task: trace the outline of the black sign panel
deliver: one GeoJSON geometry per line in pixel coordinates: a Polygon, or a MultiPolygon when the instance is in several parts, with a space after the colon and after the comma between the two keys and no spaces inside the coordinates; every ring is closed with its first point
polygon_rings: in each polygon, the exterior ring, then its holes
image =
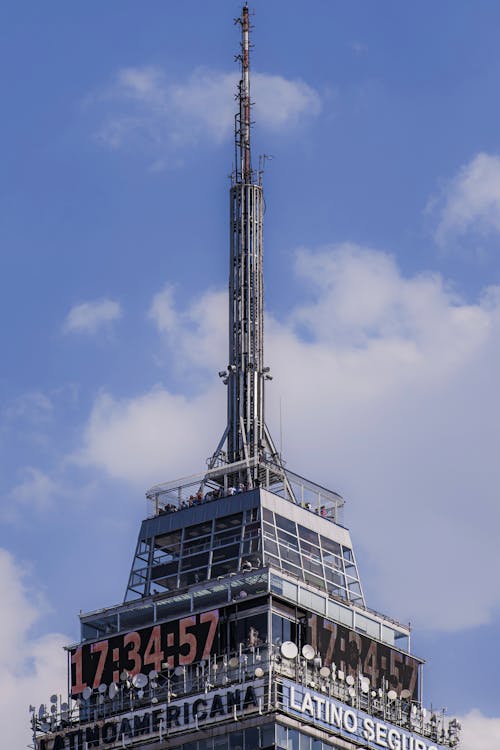
{"type": "Polygon", "coordinates": [[[388,688],[399,692],[404,689],[409,690],[412,700],[418,700],[419,661],[408,654],[404,654],[385,644],[381,643],[341,625],[314,614],[308,616],[307,640],[321,656],[324,664],[329,667],[333,664],[347,675],[351,675],[356,678],[361,674],[369,678],[373,689],[382,687],[384,679],[388,684],[388,688]]]}
{"type": "Polygon", "coordinates": [[[205,613],[188,616],[178,620],[151,626],[89,644],[84,644],[71,651],[71,694],[75,696],[80,694],[85,687],[96,688],[102,683],[119,682],[121,672],[125,670],[132,676],[140,672],[147,674],[152,670],[161,671],[164,664],[170,669],[180,665],[187,665],[210,656],[219,624],[219,610],[213,610],[205,613]]]}

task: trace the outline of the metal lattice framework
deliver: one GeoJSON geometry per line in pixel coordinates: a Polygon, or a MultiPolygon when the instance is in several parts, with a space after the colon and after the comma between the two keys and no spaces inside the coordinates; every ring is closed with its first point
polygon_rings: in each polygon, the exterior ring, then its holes
{"type": "Polygon", "coordinates": [[[229,362],[227,370],[220,373],[228,389],[227,410],[227,427],[209,465],[210,470],[221,464],[239,464],[231,478],[234,484],[241,482],[250,488],[267,483],[259,462],[268,458],[281,467],[281,459],[274,445],[265,423],[264,406],[264,392],[265,380],[270,379],[269,368],[264,366],[263,227],[264,202],[260,171],[257,175],[252,168],[250,135],[251,131],[249,12],[246,4],[237,22],[242,26],[241,53],[238,57],[241,63],[241,79],[238,86],[237,98],[239,106],[235,119],[235,165],[230,192],[230,256],[229,279],[229,362]]]}

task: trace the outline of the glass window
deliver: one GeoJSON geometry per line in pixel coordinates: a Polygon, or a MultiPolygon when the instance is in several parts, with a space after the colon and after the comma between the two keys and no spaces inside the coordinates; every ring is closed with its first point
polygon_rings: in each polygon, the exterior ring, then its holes
{"type": "Polygon", "coordinates": [[[302,605],[315,611],[323,614],[325,611],[325,601],[324,597],[309,591],[305,589],[301,588],[299,596],[300,602],[302,605]]]}
{"type": "Polygon", "coordinates": [[[243,731],[238,731],[236,732],[231,732],[229,735],[229,746],[230,750],[243,750],[243,731]]]}
{"type": "Polygon", "coordinates": [[[390,645],[395,645],[395,632],[392,628],[382,625],[382,640],[390,645]]]}
{"type": "Polygon", "coordinates": [[[266,508],[263,508],[263,517],[264,521],[266,521],[272,524],[274,524],[274,516],[272,512],[266,508]]]}
{"type": "Polygon", "coordinates": [[[288,519],[277,514],[276,515],[276,526],[280,529],[286,531],[294,536],[297,535],[295,522],[288,519]]]}
{"type": "Polygon", "coordinates": [[[315,586],[324,590],[326,589],[325,579],[321,578],[315,575],[308,570],[304,570],[304,578],[305,582],[315,586]]]}
{"type": "MultiPolygon", "coordinates": [[[[278,568],[282,568],[280,562],[278,558],[266,552],[265,553],[265,564],[270,566],[274,566],[278,568]]],[[[281,593],[281,588],[278,589],[276,588],[271,589],[280,593],[281,593]]]]}
{"type": "Polygon", "coordinates": [[[286,561],[291,563],[301,568],[301,561],[300,554],[295,550],[286,545],[280,544],[279,546],[280,554],[282,561],[286,561]]]}
{"type": "Polygon", "coordinates": [[[407,634],[400,632],[396,631],[395,635],[396,643],[397,647],[405,651],[409,651],[409,638],[407,634]]]}
{"type": "Polygon", "coordinates": [[[212,562],[214,563],[229,559],[238,557],[239,553],[239,544],[235,544],[226,546],[215,549],[214,548],[212,562]]]}
{"type": "Polygon", "coordinates": [[[264,543],[264,545],[265,551],[276,556],[278,556],[278,545],[273,541],[266,539],[264,543]]]}
{"type": "Polygon", "coordinates": [[[194,568],[203,567],[208,565],[209,552],[203,552],[205,553],[188,556],[183,557],[181,561],[181,570],[186,570],[194,568]]]}
{"type": "Polygon", "coordinates": [[[271,525],[265,522],[264,522],[263,526],[264,534],[267,536],[269,536],[274,539],[276,536],[276,531],[274,525],[271,525]]]}
{"type": "Polygon", "coordinates": [[[310,750],[311,746],[311,738],[307,735],[301,732],[300,734],[299,741],[299,750],[310,750]]]}
{"type": "Polygon", "coordinates": [[[349,561],[353,561],[352,549],[351,551],[351,549],[344,546],[342,549],[343,549],[343,555],[345,560],[349,561]]]}
{"type": "Polygon", "coordinates": [[[211,579],[227,575],[231,572],[236,572],[238,568],[238,558],[234,558],[229,560],[212,565],[211,572],[211,579]]]}
{"type": "Polygon", "coordinates": [[[262,746],[259,741],[259,731],[258,727],[247,728],[244,732],[244,744],[245,750],[255,750],[262,746]]]}
{"type": "Polygon", "coordinates": [[[245,750],[254,750],[255,747],[267,748],[274,744],[275,728],[273,724],[269,724],[260,727],[260,745],[249,747],[247,744],[245,750]]]}
{"type": "Polygon", "coordinates": [[[305,554],[319,562],[321,562],[321,555],[319,547],[310,543],[301,540],[301,544],[300,545],[302,553],[305,554]]]}
{"type": "Polygon", "coordinates": [[[297,537],[291,535],[287,533],[282,530],[278,529],[277,534],[278,540],[282,542],[288,546],[292,547],[297,550],[299,549],[299,545],[297,537]]]}
{"type": "Polygon", "coordinates": [[[277,748],[284,750],[288,750],[288,744],[287,731],[286,727],[285,727],[280,724],[276,724],[276,744],[277,748]]]}
{"type": "Polygon", "coordinates": [[[299,734],[298,730],[288,728],[288,746],[289,750],[299,750],[299,734]]]}
{"type": "Polygon", "coordinates": [[[191,539],[206,535],[211,533],[212,522],[210,521],[200,524],[190,526],[185,529],[185,539],[191,539]]]}
{"type": "Polygon", "coordinates": [[[355,629],[366,633],[371,636],[380,639],[380,624],[377,622],[361,614],[356,612],[355,619],[355,629]]]}
{"type": "Polygon", "coordinates": [[[228,740],[227,735],[221,735],[223,736],[214,737],[213,742],[213,750],[227,750],[228,744],[228,740]]]}
{"type": "Polygon", "coordinates": [[[302,573],[302,569],[283,559],[281,565],[282,569],[290,573],[301,581],[303,577],[302,573]]]}
{"type": "Polygon", "coordinates": [[[339,543],[326,537],[321,536],[321,545],[323,550],[334,554],[341,557],[341,547],[339,543]]]}
{"type": "Polygon", "coordinates": [[[299,534],[300,538],[318,547],[319,547],[318,534],[310,529],[307,528],[301,525],[298,525],[299,534]]]}
{"type": "Polygon", "coordinates": [[[181,534],[181,530],[171,533],[162,535],[155,538],[155,546],[173,555],[178,555],[180,551],[181,534]]]}
{"type": "Polygon", "coordinates": [[[231,515],[216,519],[215,524],[215,532],[242,525],[242,513],[237,513],[231,515]]]}

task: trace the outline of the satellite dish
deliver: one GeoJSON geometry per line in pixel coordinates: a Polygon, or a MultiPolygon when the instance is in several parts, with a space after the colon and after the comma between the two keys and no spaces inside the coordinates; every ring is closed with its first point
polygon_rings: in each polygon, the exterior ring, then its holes
{"type": "Polygon", "coordinates": [[[343,671],[342,670],[338,670],[337,672],[337,676],[340,681],[342,681],[345,679],[345,675],[343,671]]]}
{"type": "Polygon", "coordinates": [[[148,678],[150,682],[156,680],[158,674],[155,670],[151,670],[148,675],[148,678]]]}
{"type": "Polygon", "coordinates": [[[64,712],[68,711],[69,710],[69,706],[68,703],[64,702],[61,705],[61,711],[64,712]]]}
{"type": "Polygon", "coordinates": [[[53,704],[57,704],[58,700],[58,696],[56,694],[52,694],[50,698],[50,703],[53,704]]]}
{"type": "Polygon", "coordinates": [[[302,648],[302,656],[308,661],[313,659],[315,655],[315,651],[313,647],[309,644],[305,644],[302,648]]]}
{"type": "Polygon", "coordinates": [[[355,680],[353,676],[352,675],[348,675],[346,678],[346,682],[349,686],[353,686],[355,682],[355,680]]]}
{"type": "Polygon", "coordinates": [[[363,681],[361,684],[361,690],[364,694],[368,694],[369,690],[369,682],[367,681],[363,681]]]}
{"type": "Polygon", "coordinates": [[[119,691],[119,689],[118,685],[114,682],[112,682],[109,686],[108,690],[108,694],[111,699],[115,698],[119,691]]]}
{"type": "Polygon", "coordinates": [[[285,658],[291,660],[295,659],[298,655],[298,649],[295,643],[291,641],[286,641],[282,643],[280,649],[281,655],[285,658]]]}
{"type": "Polygon", "coordinates": [[[140,689],[144,688],[147,684],[148,682],[148,678],[145,674],[141,673],[137,673],[139,674],[134,675],[132,679],[132,684],[135,688],[140,689]]]}
{"type": "Polygon", "coordinates": [[[401,692],[401,698],[405,700],[407,700],[409,697],[410,699],[411,694],[410,690],[406,689],[403,689],[401,692]]]}
{"type": "Polygon", "coordinates": [[[57,712],[57,706],[53,704],[52,704],[50,708],[51,713],[54,714],[57,712]]]}
{"type": "Polygon", "coordinates": [[[387,694],[388,699],[392,701],[396,700],[397,696],[397,695],[396,691],[392,690],[390,690],[387,694]]]}
{"type": "Polygon", "coordinates": [[[143,689],[139,689],[137,694],[138,698],[142,700],[144,696],[144,691],[143,689]]]}
{"type": "Polygon", "coordinates": [[[351,698],[354,698],[356,694],[354,687],[350,686],[348,689],[348,693],[351,698]]]}
{"type": "Polygon", "coordinates": [[[98,691],[100,694],[104,694],[107,690],[108,689],[106,684],[105,683],[101,683],[98,687],[98,691]]]}
{"type": "Polygon", "coordinates": [[[239,661],[237,657],[232,657],[231,659],[230,657],[228,664],[230,668],[234,669],[238,667],[239,663],[239,661]]]}
{"type": "Polygon", "coordinates": [[[151,702],[152,704],[156,704],[158,703],[158,699],[155,695],[154,697],[152,697],[151,702]]]}
{"type": "Polygon", "coordinates": [[[88,700],[92,694],[92,689],[88,686],[87,686],[83,689],[82,694],[82,696],[84,700],[88,700]]]}
{"type": "Polygon", "coordinates": [[[123,670],[120,675],[120,679],[123,683],[124,682],[128,679],[129,675],[129,673],[125,670],[123,670]]]}
{"type": "Polygon", "coordinates": [[[324,666],[320,668],[320,676],[324,678],[328,678],[330,675],[330,670],[328,667],[324,666]]]}
{"type": "Polygon", "coordinates": [[[374,690],[371,691],[371,696],[372,698],[376,698],[377,696],[377,692],[374,690]]]}
{"type": "Polygon", "coordinates": [[[256,678],[260,678],[264,677],[264,671],[261,667],[257,667],[254,673],[256,678]]]}
{"type": "Polygon", "coordinates": [[[181,666],[177,666],[174,671],[175,676],[182,676],[184,673],[184,668],[181,666]]]}

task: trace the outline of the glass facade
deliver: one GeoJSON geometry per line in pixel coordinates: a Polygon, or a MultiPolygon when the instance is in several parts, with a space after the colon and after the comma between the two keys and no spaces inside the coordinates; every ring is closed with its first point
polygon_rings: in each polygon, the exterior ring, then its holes
{"type": "Polygon", "coordinates": [[[364,606],[364,599],[354,554],[352,548],[264,507],[263,510],[263,539],[265,564],[283,570],[300,580],[350,602],[364,606]]]}
{"type": "Polygon", "coordinates": [[[129,583],[129,592],[141,596],[186,588],[201,582],[221,578],[238,571],[246,565],[250,567],[260,567],[262,563],[259,507],[255,507],[220,517],[206,519],[201,522],[166,531],[160,530],[149,538],[139,542],[129,583]]]}
{"type": "Polygon", "coordinates": [[[251,727],[241,730],[227,733],[221,736],[185,743],[180,746],[178,750],[295,750],[332,750],[332,748],[339,748],[338,744],[323,741],[312,737],[299,730],[287,727],[278,723],[269,723],[255,727],[251,727]]]}

